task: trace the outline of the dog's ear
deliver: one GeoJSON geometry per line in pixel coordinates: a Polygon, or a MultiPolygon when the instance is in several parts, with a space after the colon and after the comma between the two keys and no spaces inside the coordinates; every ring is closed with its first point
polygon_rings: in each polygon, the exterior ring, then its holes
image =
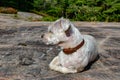
{"type": "Polygon", "coordinates": [[[65,33],[67,37],[71,36],[71,26],[70,24],[68,28],[65,32],[65,33]]]}

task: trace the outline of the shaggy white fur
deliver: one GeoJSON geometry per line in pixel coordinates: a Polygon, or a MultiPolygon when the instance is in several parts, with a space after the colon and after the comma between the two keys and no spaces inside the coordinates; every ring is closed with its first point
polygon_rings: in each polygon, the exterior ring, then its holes
{"type": "Polygon", "coordinates": [[[58,71],[62,73],[74,73],[82,71],[88,64],[88,63],[92,61],[96,58],[98,54],[97,53],[97,44],[95,38],[89,35],[82,35],[79,31],[68,19],[61,18],[59,19],[49,26],[48,31],[48,32],[44,34],[43,39],[43,41],[47,44],[58,44],[58,46],[60,46],[62,50],[61,51],[51,62],[49,65],[49,67],[53,70],[58,71]],[[70,50],[68,49],[75,51],[73,52],[69,54],[68,54],[63,51],[65,49],[70,50]],[[83,39],[84,40],[84,44],[74,50],[75,47],[82,43],[83,39]]]}

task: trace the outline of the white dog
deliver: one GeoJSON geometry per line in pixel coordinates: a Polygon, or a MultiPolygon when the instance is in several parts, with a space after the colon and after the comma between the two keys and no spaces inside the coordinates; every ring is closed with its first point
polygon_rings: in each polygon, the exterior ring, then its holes
{"type": "Polygon", "coordinates": [[[74,73],[84,70],[84,69],[88,64],[90,62],[94,60],[97,56],[97,48],[96,44],[97,45],[95,40],[92,36],[88,35],[82,35],[79,31],[68,19],[61,18],[59,19],[49,26],[48,31],[48,32],[43,35],[42,38],[43,38],[45,43],[48,44],[56,44],[61,47],[62,50],[61,51],[51,62],[49,65],[50,69],[61,72],[62,73],[74,73]]]}

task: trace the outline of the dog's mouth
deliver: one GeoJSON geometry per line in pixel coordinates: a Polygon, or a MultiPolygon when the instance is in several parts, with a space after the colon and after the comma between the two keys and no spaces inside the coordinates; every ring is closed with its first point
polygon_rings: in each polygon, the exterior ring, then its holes
{"type": "Polygon", "coordinates": [[[65,41],[61,41],[56,45],[59,45],[65,43],[65,41]]]}

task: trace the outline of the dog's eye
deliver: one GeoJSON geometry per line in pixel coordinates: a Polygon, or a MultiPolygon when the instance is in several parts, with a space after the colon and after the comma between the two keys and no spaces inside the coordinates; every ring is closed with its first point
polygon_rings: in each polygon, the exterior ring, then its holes
{"type": "Polygon", "coordinates": [[[54,33],[51,31],[49,31],[49,33],[54,33]]]}

